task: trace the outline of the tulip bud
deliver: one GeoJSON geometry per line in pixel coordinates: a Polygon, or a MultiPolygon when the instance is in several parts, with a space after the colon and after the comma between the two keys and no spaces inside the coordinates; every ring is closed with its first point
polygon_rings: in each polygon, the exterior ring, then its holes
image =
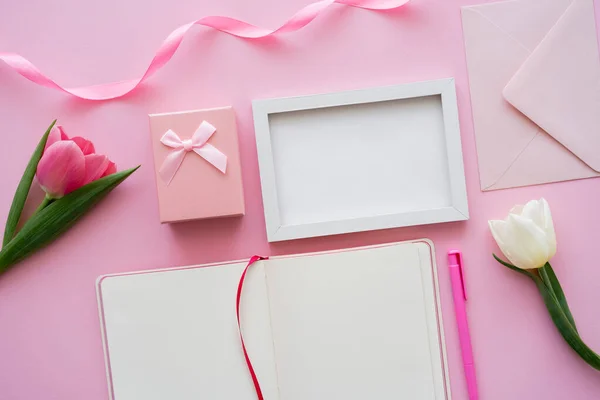
{"type": "Polygon", "coordinates": [[[61,126],[54,126],[49,133],[44,152],[38,164],[37,171],[37,177],[40,184],[46,193],[48,199],[57,199],[91,182],[116,172],[116,165],[104,155],[95,154],[95,149],[92,142],[82,137],[69,138],[61,126]]]}
{"type": "Polygon", "coordinates": [[[490,230],[501,251],[512,264],[521,269],[534,269],[542,267],[555,255],[557,246],[555,232],[549,206],[546,200],[542,198],[538,201],[534,200],[529,202],[524,206],[517,206],[512,209],[505,220],[493,220],[489,221],[490,230]]]}
{"type": "Polygon", "coordinates": [[[68,140],[56,142],[47,148],[40,160],[37,167],[37,179],[43,189],[49,198],[60,198],[83,185],[86,175],[85,158],[83,153],[76,143],[68,140]]]}

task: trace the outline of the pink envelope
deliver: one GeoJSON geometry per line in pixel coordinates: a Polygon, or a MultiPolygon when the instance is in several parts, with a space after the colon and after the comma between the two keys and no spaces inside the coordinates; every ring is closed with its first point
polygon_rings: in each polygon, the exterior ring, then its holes
{"type": "Polygon", "coordinates": [[[593,0],[514,0],[505,2],[463,7],[462,15],[480,174],[481,190],[491,190],[600,176],[600,66],[593,0]]]}
{"type": "MultiPolygon", "coordinates": [[[[150,125],[160,217],[161,223],[166,223],[227,216],[239,216],[244,214],[244,200],[236,123],[234,110],[230,107],[150,115],[150,125]],[[226,166],[220,170],[194,151],[190,151],[186,153],[180,166],[172,176],[170,181],[160,172],[165,162],[175,150],[160,142],[167,131],[172,131],[183,141],[190,139],[203,123],[210,124],[214,131],[206,143],[226,156],[226,166]]],[[[203,154],[202,147],[198,153],[203,154]]]]}

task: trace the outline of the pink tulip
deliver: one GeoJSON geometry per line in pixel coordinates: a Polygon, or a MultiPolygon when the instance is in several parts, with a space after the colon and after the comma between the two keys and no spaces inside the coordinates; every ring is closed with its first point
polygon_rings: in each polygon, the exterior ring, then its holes
{"type": "Polygon", "coordinates": [[[50,131],[44,152],[37,166],[37,179],[49,198],[59,198],[91,182],[116,172],[116,165],[104,155],[95,154],[95,149],[92,142],[81,137],[76,137],[69,139],[61,126],[56,126],[50,131]]]}

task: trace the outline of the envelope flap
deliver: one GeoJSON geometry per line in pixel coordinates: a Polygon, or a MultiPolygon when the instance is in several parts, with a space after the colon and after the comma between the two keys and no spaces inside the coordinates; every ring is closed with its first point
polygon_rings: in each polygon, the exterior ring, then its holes
{"type": "Polygon", "coordinates": [[[462,7],[463,13],[468,12],[477,14],[505,34],[507,38],[530,52],[538,45],[572,3],[572,0],[513,0],[462,7]]]}
{"type": "Polygon", "coordinates": [[[503,91],[504,98],[593,169],[600,172],[600,107],[600,60],[595,25],[593,0],[574,0],[570,6],[513,77],[503,91]]]}

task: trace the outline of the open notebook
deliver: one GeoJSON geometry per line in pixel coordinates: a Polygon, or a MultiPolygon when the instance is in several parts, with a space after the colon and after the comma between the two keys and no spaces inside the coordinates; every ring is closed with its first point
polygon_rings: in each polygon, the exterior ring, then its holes
{"type": "MultiPolygon", "coordinates": [[[[435,261],[432,242],[424,240],[338,251],[271,258],[254,264],[249,269],[241,299],[241,323],[245,342],[266,400],[351,400],[378,399],[435,400],[450,399],[441,315],[439,307],[435,261]]],[[[255,400],[257,396],[243,356],[236,320],[235,305],[237,285],[247,261],[100,277],[98,281],[98,296],[111,398],[115,400],[255,400]]]]}

